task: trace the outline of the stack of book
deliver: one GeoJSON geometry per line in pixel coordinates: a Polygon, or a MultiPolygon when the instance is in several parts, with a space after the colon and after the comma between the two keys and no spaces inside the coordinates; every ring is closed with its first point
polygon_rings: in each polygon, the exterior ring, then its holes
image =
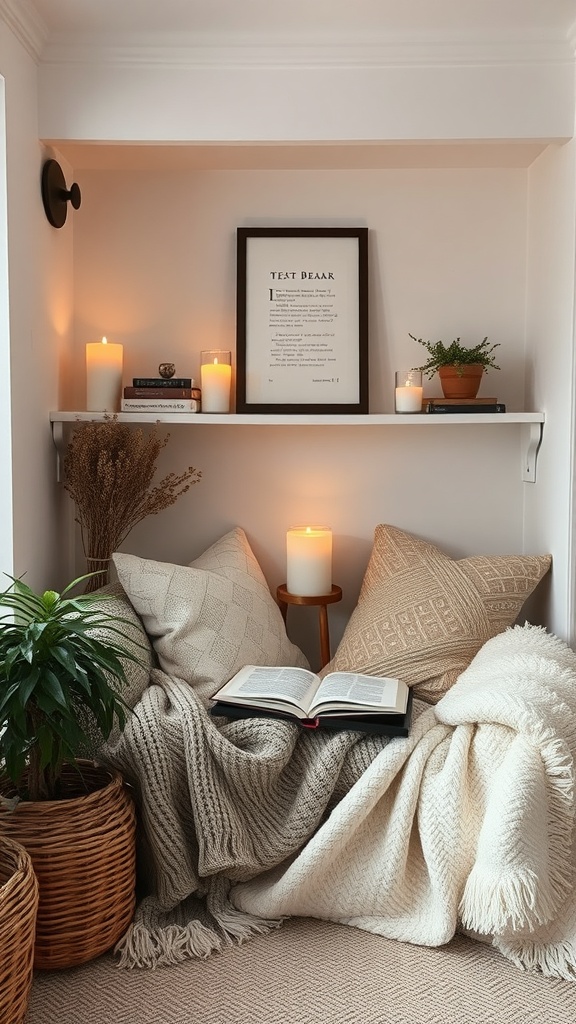
{"type": "Polygon", "coordinates": [[[482,397],[470,399],[454,398],[449,399],[444,398],[423,398],[423,412],[434,414],[489,413],[506,413],[506,407],[504,403],[500,402],[494,397],[482,397]]]}
{"type": "Polygon", "coordinates": [[[195,413],[200,412],[201,404],[201,389],[195,386],[194,378],[182,377],[163,378],[159,377],[134,377],[131,386],[124,386],[121,407],[121,412],[172,412],[195,413]]]}

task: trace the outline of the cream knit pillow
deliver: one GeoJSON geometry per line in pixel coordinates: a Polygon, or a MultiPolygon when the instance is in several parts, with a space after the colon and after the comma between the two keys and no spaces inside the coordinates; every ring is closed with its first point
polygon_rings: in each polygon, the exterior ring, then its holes
{"type": "Polygon", "coordinates": [[[455,560],[433,545],[393,526],[380,524],[376,528],[373,548],[357,604],[333,659],[322,674],[335,670],[352,670],[368,674],[399,677],[414,688],[416,696],[435,704],[462,672],[485,642],[514,623],[525,601],[551,566],[551,556],[478,556],[455,560]]]}
{"type": "Polygon", "coordinates": [[[189,565],[185,566],[149,560],[131,554],[115,553],[112,557],[120,582],[150,637],[163,672],[191,683],[201,700],[205,701],[240,668],[247,664],[309,667],[304,654],[288,639],[281,613],[271,594],[264,576],[243,530],[236,527],[189,565]]]}

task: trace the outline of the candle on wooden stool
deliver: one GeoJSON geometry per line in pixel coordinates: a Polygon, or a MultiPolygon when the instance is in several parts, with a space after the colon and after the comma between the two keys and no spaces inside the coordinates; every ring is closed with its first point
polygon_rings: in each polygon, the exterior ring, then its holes
{"type": "Polygon", "coordinates": [[[316,596],[330,593],[332,586],[332,533],[329,528],[316,526],[300,526],[291,528],[287,531],[287,590],[291,593],[303,596],[316,596]]]}
{"type": "Polygon", "coordinates": [[[422,379],[422,371],[415,369],[396,371],[395,404],[395,413],[420,413],[422,410],[423,394],[422,379]]]}
{"type": "Polygon", "coordinates": [[[231,352],[219,350],[201,351],[201,406],[202,412],[213,413],[228,413],[230,401],[231,371],[231,352]]]}
{"type": "Polygon", "coordinates": [[[104,336],[101,342],[86,344],[86,411],[106,411],[113,412],[118,410],[120,405],[122,386],[123,360],[123,345],[114,343],[108,343],[104,336]]]}

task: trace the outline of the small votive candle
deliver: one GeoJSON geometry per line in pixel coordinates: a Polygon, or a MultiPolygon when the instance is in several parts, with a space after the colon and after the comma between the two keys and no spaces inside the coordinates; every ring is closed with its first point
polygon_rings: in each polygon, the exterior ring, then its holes
{"type": "Polygon", "coordinates": [[[332,587],[332,532],[328,527],[312,526],[299,526],[290,528],[287,533],[287,589],[290,593],[302,596],[316,596],[330,594],[332,587]]]}
{"type": "Polygon", "coordinates": [[[421,413],[423,401],[422,371],[418,369],[411,369],[397,371],[395,377],[395,413],[421,413]]]}
{"type": "Polygon", "coordinates": [[[113,412],[118,410],[120,405],[122,386],[123,362],[123,345],[115,343],[109,343],[104,336],[100,342],[86,344],[86,411],[104,411],[113,412]]]}
{"type": "Polygon", "coordinates": [[[201,363],[200,367],[201,379],[201,406],[202,412],[211,413],[228,413],[230,405],[231,373],[231,352],[222,350],[207,350],[201,352],[201,363]]]}

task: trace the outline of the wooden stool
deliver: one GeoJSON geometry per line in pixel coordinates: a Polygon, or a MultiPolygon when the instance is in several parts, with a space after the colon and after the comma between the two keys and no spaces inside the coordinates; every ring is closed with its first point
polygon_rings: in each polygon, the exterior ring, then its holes
{"type": "Polygon", "coordinates": [[[330,647],[327,605],[340,601],[342,597],[342,590],[339,586],[333,585],[329,594],[314,596],[305,596],[294,594],[288,591],[285,583],[277,587],[277,598],[284,621],[286,623],[288,605],[313,606],[319,606],[320,653],[322,669],[330,660],[330,647]]]}

